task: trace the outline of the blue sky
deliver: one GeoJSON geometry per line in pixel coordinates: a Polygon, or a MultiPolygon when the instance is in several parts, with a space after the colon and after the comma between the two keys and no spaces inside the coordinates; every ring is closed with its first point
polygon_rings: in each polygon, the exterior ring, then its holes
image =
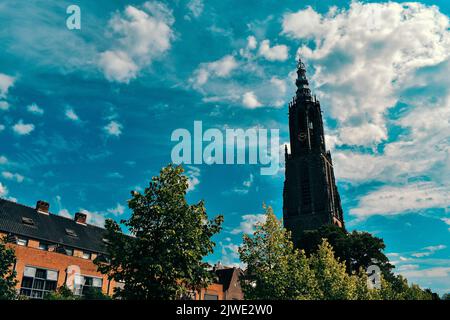
{"type": "MultiPolygon", "coordinates": [[[[440,292],[450,292],[450,193],[449,178],[450,61],[449,4],[445,1],[396,2],[304,1],[251,1],[179,0],[162,2],[150,1],[19,1],[0,3],[0,196],[33,206],[38,199],[48,200],[54,213],[69,216],[80,210],[88,212],[91,223],[102,224],[105,218],[124,219],[130,214],[125,205],[131,190],[141,190],[160,169],[171,161],[171,133],[179,127],[193,131],[193,121],[202,120],[204,128],[264,128],[280,130],[281,142],[287,142],[287,104],[295,92],[294,83],[295,59],[299,53],[307,65],[311,86],[321,101],[327,136],[327,147],[331,149],[348,229],[366,230],[384,239],[390,257],[400,272],[416,283],[440,292]],[[66,29],[66,8],[73,3],[81,8],[81,30],[66,29]]],[[[217,250],[208,260],[232,264],[238,262],[236,251],[242,237],[261,216],[263,203],[270,204],[281,218],[284,169],[273,176],[262,176],[257,165],[197,165],[185,167],[191,183],[188,199],[192,202],[205,199],[209,215],[224,214],[224,230],[217,238],[217,250]]]]}

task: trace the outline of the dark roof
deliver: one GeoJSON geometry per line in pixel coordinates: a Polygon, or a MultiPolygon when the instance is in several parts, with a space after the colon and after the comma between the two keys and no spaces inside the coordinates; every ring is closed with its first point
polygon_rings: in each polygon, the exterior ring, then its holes
{"type": "Polygon", "coordinates": [[[223,290],[226,291],[230,286],[231,282],[235,269],[236,268],[226,268],[222,269],[214,270],[218,278],[218,283],[223,285],[223,290]]]}
{"type": "Polygon", "coordinates": [[[71,219],[52,214],[47,215],[40,213],[34,208],[23,205],[0,198],[0,231],[39,240],[41,240],[66,246],[90,251],[98,253],[104,253],[105,249],[105,245],[103,241],[105,229],[91,225],[82,225],[71,219]],[[25,223],[23,218],[29,218],[33,220],[33,225],[25,223]],[[69,236],[66,229],[75,233],[78,237],[69,236]]]}

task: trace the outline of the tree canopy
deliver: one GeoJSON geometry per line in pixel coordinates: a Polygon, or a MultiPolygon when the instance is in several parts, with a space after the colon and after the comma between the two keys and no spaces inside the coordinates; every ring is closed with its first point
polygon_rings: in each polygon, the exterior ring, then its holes
{"type": "Polygon", "coordinates": [[[246,299],[285,299],[364,300],[382,299],[389,300],[419,300],[432,299],[432,293],[415,285],[409,286],[404,277],[392,275],[392,280],[380,274],[380,288],[369,286],[369,278],[364,267],[374,264],[374,257],[378,258],[389,273],[392,267],[382,252],[384,245],[381,239],[372,237],[369,233],[359,233],[355,232],[349,235],[342,231],[335,228],[322,228],[318,231],[307,234],[311,241],[306,243],[307,255],[303,249],[295,248],[290,235],[273,213],[271,208],[267,208],[265,222],[257,223],[253,235],[243,235],[243,243],[239,250],[241,260],[247,265],[247,271],[241,282],[246,299]],[[335,244],[341,256],[352,259],[350,263],[340,257],[331,243],[335,244]],[[316,237],[324,234],[328,236],[320,239],[316,237]],[[367,255],[362,254],[365,247],[368,251],[367,255]]]}
{"type": "Polygon", "coordinates": [[[133,213],[128,220],[121,220],[122,224],[129,229],[131,236],[127,236],[122,233],[119,224],[109,219],[106,224],[106,235],[108,259],[108,263],[104,263],[97,258],[98,269],[103,273],[108,274],[110,278],[124,283],[124,288],[117,291],[116,296],[127,299],[143,299],[147,300],[162,299],[176,299],[205,287],[211,282],[212,276],[202,258],[213,252],[215,244],[211,238],[220,231],[223,220],[223,216],[217,216],[209,221],[203,201],[192,205],[188,204],[185,197],[188,189],[188,179],[184,176],[182,167],[170,165],[162,169],[159,176],[153,177],[149,185],[143,193],[133,192],[128,204],[133,213]]]}
{"type": "Polygon", "coordinates": [[[14,299],[16,296],[15,286],[17,282],[15,279],[16,273],[13,269],[16,259],[14,249],[6,247],[5,239],[0,238],[0,300],[5,300],[14,299]]]}

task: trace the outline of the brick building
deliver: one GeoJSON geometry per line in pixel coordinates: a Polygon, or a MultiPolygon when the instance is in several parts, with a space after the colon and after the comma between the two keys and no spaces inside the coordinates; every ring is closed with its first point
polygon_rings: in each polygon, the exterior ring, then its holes
{"type": "MultiPolygon", "coordinates": [[[[6,200],[0,198],[0,238],[6,237],[9,246],[14,248],[17,260],[14,268],[17,274],[17,291],[22,295],[32,298],[42,299],[47,292],[54,291],[65,284],[77,295],[82,295],[88,288],[99,288],[104,294],[112,295],[115,287],[122,285],[112,280],[108,280],[107,276],[98,272],[93,260],[98,257],[107,261],[105,248],[104,229],[87,223],[87,215],[82,213],[76,213],[73,219],[51,214],[49,210],[49,204],[43,201],[38,201],[35,208],[30,207],[6,200]]],[[[235,275],[224,277],[219,275],[226,271],[221,271],[218,275],[219,280],[200,292],[194,294],[194,299],[209,300],[233,299],[236,295],[235,275]]]]}

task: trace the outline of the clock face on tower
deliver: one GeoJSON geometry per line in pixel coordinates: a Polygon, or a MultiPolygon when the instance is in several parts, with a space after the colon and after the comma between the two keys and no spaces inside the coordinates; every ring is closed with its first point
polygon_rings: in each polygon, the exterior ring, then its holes
{"type": "Polygon", "coordinates": [[[304,141],[306,138],[306,134],[304,133],[300,133],[298,136],[298,140],[300,141],[304,141]]]}

